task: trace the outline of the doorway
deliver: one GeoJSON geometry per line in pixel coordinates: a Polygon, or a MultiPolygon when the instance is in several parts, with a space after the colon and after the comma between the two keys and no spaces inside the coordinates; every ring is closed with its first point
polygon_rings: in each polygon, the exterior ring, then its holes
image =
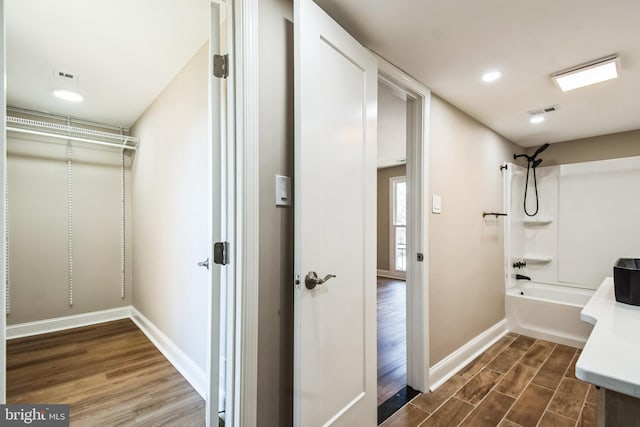
{"type": "Polygon", "coordinates": [[[406,347],[406,297],[407,233],[410,229],[407,220],[406,132],[407,128],[407,103],[406,94],[389,86],[383,81],[378,82],[378,133],[377,192],[377,353],[378,407],[405,388],[407,384],[406,347]]]}
{"type": "Polygon", "coordinates": [[[378,423],[382,422],[421,391],[427,391],[429,387],[428,369],[429,363],[428,330],[428,230],[427,203],[429,183],[429,146],[428,135],[430,91],[383,59],[379,58],[378,125],[378,280],[378,423]]]}
{"type": "Polygon", "coordinates": [[[134,322],[203,399],[210,397],[214,422],[225,409],[225,401],[217,402],[218,368],[218,337],[221,267],[213,265],[212,247],[225,215],[212,216],[221,209],[216,187],[226,180],[214,176],[221,168],[212,166],[218,141],[221,125],[212,123],[210,60],[210,32],[222,22],[210,20],[214,7],[209,0],[199,0],[159,6],[152,2],[95,4],[72,0],[54,4],[35,0],[27,3],[10,0],[6,4],[8,103],[16,107],[10,113],[23,121],[23,130],[9,132],[9,293],[6,306],[10,313],[1,328],[12,338],[125,318],[134,322]],[[42,251],[49,244],[52,248],[37,256],[39,270],[45,270],[46,299],[23,269],[30,247],[42,251]],[[26,216],[10,210],[28,207],[37,200],[39,208],[29,210],[34,223],[54,235],[45,245],[45,236],[24,238],[26,216]],[[84,102],[64,104],[49,95],[57,86],[84,94],[84,102]],[[130,133],[141,139],[135,155],[124,154],[117,138],[130,133]],[[87,139],[101,141],[107,137],[116,139],[115,147],[103,143],[98,150],[87,139]],[[22,190],[16,184],[48,194],[47,201],[22,190]],[[33,129],[35,121],[58,132],[58,136],[33,129]],[[37,307],[23,311],[30,294],[37,307]],[[152,71],[137,72],[148,63],[156,64],[152,71]],[[40,67],[32,67],[32,53],[40,67]],[[47,221],[47,214],[55,214],[55,221],[47,221]],[[129,44],[139,49],[132,56],[129,44]],[[21,240],[23,252],[14,244],[21,240]],[[51,302],[47,310],[37,309],[51,302]],[[172,41],[163,46],[163,37],[172,41]],[[96,217],[108,224],[96,223],[96,217]],[[53,266],[47,273],[45,264],[53,266]]]}

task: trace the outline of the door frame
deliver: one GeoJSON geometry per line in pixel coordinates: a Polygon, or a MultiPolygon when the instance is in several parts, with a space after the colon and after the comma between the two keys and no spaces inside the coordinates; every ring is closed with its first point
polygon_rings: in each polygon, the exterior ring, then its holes
{"type": "Polygon", "coordinates": [[[229,202],[235,204],[234,245],[230,248],[235,275],[234,286],[235,291],[233,337],[234,356],[231,370],[233,377],[231,394],[233,401],[233,426],[255,426],[257,421],[258,314],[259,252],[259,169],[258,88],[259,83],[258,64],[259,43],[258,34],[258,0],[229,0],[233,5],[233,23],[234,27],[230,67],[229,87],[235,91],[234,122],[230,123],[229,130],[234,141],[235,159],[230,166],[235,179],[234,200],[229,202]]]}
{"type": "MultiPolygon", "coordinates": [[[[2,158],[0,162],[0,171],[1,187],[3,195],[1,198],[0,209],[1,226],[0,227],[0,242],[6,242],[6,227],[4,226],[6,219],[6,201],[4,196],[7,183],[7,146],[6,142],[7,138],[6,129],[6,30],[4,1],[0,0],[0,72],[3,77],[0,82],[0,151],[2,158]]],[[[3,243],[0,246],[1,261],[0,274],[0,403],[6,403],[6,289],[6,281],[7,267],[5,262],[7,245],[3,243]]]]}
{"type": "MultiPolygon", "coordinates": [[[[233,168],[228,167],[234,161],[233,133],[229,125],[233,120],[234,93],[230,89],[231,81],[213,76],[213,61],[214,55],[232,54],[230,46],[233,38],[232,5],[225,0],[210,0],[211,18],[209,43],[208,98],[210,154],[209,181],[211,183],[209,225],[211,232],[211,250],[215,242],[233,241],[234,207],[232,202],[234,189],[233,168]],[[212,24],[215,19],[219,22],[217,27],[212,24]],[[219,206],[216,202],[216,193],[220,193],[218,198],[219,206]]],[[[233,330],[233,312],[234,293],[229,291],[233,289],[234,272],[233,265],[226,266],[218,265],[211,260],[210,281],[210,298],[208,310],[207,355],[206,359],[207,389],[205,404],[205,414],[206,426],[215,426],[219,425],[221,393],[225,395],[224,405],[225,421],[233,425],[233,402],[231,384],[233,363],[228,363],[234,356],[233,340],[226,339],[233,330]],[[224,369],[224,382],[221,374],[224,369]],[[221,362],[223,355],[225,363],[221,362]]]]}
{"type": "Polygon", "coordinates": [[[429,371],[430,364],[429,357],[429,216],[428,201],[430,192],[429,179],[429,124],[431,93],[425,86],[377,54],[379,81],[405,94],[407,101],[407,134],[406,169],[407,191],[407,257],[406,284],[407,380],[407,385],[425,393],[430,388],[429,371]],[[423,254],[423,262],[417,259],[419,253],[423,254]]]}
{"type": "MultiPolygon", "coordinates": [[[[231,62],[238,79],[233,83],[236,99],[234,111],[237,118],[234,125],[236,146],[235,174],[236,180],[236,223],[234,227],[236,240],[232,253],[236,262],[235,338],[233,395],[234,403],[234,425],[253,426],[257,424],[257,360],[258,346],[259,208],[258,67],[258,0],[231,0],[234,8],[234,49],[237,55],[231,62]]],[[[408,101],[407,156],[407,179],[419,184],[408,187],[408,197],[413,201],[408,204],[408,221],[415,222],[409,235],[408,254],[414,254],[407,263],[407,279],[416,285],[407,289],[407,384],[425,393],[429,388],[429,271],[429,230],[428,201],[430,192],[429,177],[429,125],[431,90],[376,54],[378,61],[378,78],[406,93],[408,101]],[[417,262],[417,252],[423,253],[424,262],[417,262]]]]}

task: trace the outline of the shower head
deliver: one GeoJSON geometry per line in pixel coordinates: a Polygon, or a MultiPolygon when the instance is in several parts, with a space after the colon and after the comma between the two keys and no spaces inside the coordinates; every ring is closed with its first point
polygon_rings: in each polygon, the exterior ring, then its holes
{"type": "Polygon", "coordinates": [[[545,143],[545,144],[541,146],[535,151],[533,155],[530,156],[526,154],[514,154],[513,158],[515,160],[522,157],[526,158],[529,163],[535,162],[534,163],[534,167],[538,166],[539,165],[541,161],[536,164],[535,164],[537,156],[544,151],[549,147],[549,143],[545,143]]]}
{"type": "Polygon", "coordinates": [[[535,158],[549,147],[549,143],[545,143],[545,144],[539,147],[534,153],[531,157],[531,159],[535,159],[535,158]]]}
{"type": "Polygon", "coordinates": [[[533,161],[532,166],[534,168],[538,167],[543,161],[543,159],[537,159],[533,161]]]}

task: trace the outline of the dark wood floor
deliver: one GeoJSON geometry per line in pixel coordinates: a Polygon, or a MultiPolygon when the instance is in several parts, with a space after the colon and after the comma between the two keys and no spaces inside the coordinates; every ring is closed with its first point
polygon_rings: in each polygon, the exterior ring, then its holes
{"type": "Polygon", "coordinates": [[[389,279],[378,277],[377,282],[377,351],[378,373],[378,406],[406,386],[406,285],[405,281],[389,279]]]}
{"type": "Polygon", "coordinates": [[[69,404],[71,426],[112,426],[116,425],[147,426],[163,425],[172,426],[203,426],[205,417],[205,402],[198,394],[153,345],[131,320],[127,319],[43,335],[10,340],[7,344],[7,403],[57,404],[69,404]]]}
{"type": "Polygon", "coordinates": [[[484,427],[596,427],[596,391],[594,386],[575,379],[575,364],[580,353],[579,349],[509,333],[484,353],[432,393],[425,393],[418,396],[383,423],[382,427],[427,427],[431,426],[452,427],[459,426],[484,427]]]}

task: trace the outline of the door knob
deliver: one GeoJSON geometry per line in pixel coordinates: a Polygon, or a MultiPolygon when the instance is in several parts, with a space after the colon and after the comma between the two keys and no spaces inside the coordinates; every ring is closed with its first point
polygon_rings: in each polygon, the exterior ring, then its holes
{"type": "Polygon", "coordinates": [[[305,284],[308,289],[314,289],[318,285],[323,284],[332,278],[336,277],[335,275],[331,274],[326,275],[324,278],[320,279],[315,271],[310,271],[305,277],[305,284]]]}
{"type": "Polygon", "coordinates": [[[209,270],[209,258],[206,259],[206,260],[199,262],[196,264],[200,267],[206,267],[207,270],[209,270]]]}

